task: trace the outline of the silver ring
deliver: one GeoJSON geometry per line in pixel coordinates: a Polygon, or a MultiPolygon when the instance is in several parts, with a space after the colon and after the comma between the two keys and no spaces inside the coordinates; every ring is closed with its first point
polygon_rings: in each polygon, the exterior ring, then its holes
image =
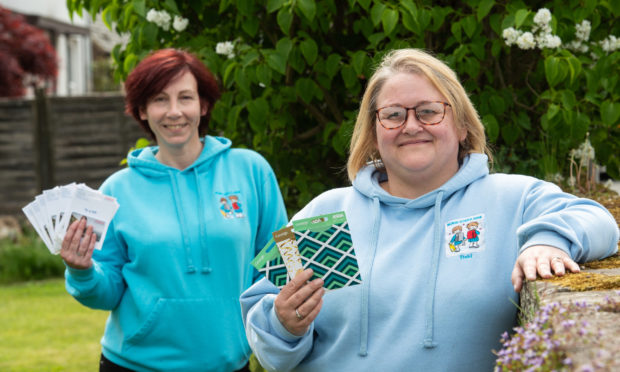
{"type": "Polygon", "coordinates": [[[300,320],[304,319],[303,318],[298,311],[298,309],[295,309],[295,313],[297,318],[300,320]]]}
{"type": "Polygon", "coordinates": [[[556,261],[557,260],[558,260],[563,263],[563,261],[562,257],[556,256],[557,257],[553,257],[551,261],[552,262],[556,261]]]}

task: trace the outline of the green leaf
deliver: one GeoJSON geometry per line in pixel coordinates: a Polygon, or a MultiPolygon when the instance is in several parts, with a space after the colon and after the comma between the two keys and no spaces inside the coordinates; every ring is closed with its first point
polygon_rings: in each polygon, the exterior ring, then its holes
{"type": "Polygon", "coordinates": [[[256,74],[258,81],[268,87],[271,83],[272,77],[272,69],[268,66],[264,64],[259,64],[256,68],[256,74]]]}
{"type": "Polygon", "coordinates": [[[363,51],[357,51],[352,57],[352,65],[357,75],[361,75],[363,73],[365,60],[366,60],[366,53],[363,51]]]}
{"type": "Polygon", "coordinates": [[[474,16],[468,16],[462,19],[462,26],[465,32],[469,38],[472,38],[476,30],[478,24],[474,16]]]}
{"type": "Polygon", "coordinates": [[[383,13],[381,20],[382,22],[383,29],[385,34],[388,35],[393,31],[398,21],[399,16],[397,11],[392,9],[386,9],[383,13]]]}
{"type": "Polygon", "coordinates": [[[175,0],[165,0],[164,3],[164,8],[168,9],[169,10],[175,14],[180,14],[180,12],[178,8],[175,0]]]}
{"type": "Polygon", "coordinates": [[[300,44],[300,48],[303,55],[309,65],[312,65],[316,60],[318,53],[318,48],[316,42],[312,39],[309,38],[304,40],[300,44]]]}
{"type": "Polygon", "coordinates": [[[278,53],[271,52],[269,53],[265,53],[266,55],[266,61],[269,66],[274,70],[278,72],[282,75],[285,75],[286,71],[286,63],[287,59],[278,53]]]}
{"type": "Polygon", "coordinates": [[[277,42],[276,46],[276,50],[278,54],[280,54],[286,61],[293,46],[292,40],[288,38],[288,37],[284,37],[277,42]]]}
{"type": "Polygon", "coordinates": [[[372,8],[370,14],[371,12],[371,20],[374,26],[376,26],[380,23],[382,19],[383,13],[386,7],[383,3],[376,2],[374,6],[372,8]]]}
{"type": "Polygon", "coordinates": [[[341,74],[345,83],[345,87],[349,88],[354,87],[357,82],[357,76],[353,67],[349,66],[343,66],[341,70],[341,74]]]}
{"type": "Polygon", "coordinates": [[[565,109],[570,110],[574,107],[576,106],[577,102],[576,97],[573,91],[571,90],[566,89],[561,91],[561,97],[562,105],[563,105],[565,109]]]}
{"type": "Polygon", "coordinates": [[[460,21],[456,21],[458,22],[453,22],[451,26],[451,32],[452,34],[459,43],[462,41],[461,28],[462,30],[460,21]]]}
{"type": "Polygon", "coordinates": [[[224,69],[223,78],[223,82],[224,86],[229,86],[233,79],[235,68],[237,67],[237,63],[236,62],[232,62],[224,69]]]}
{"type": "Polygon", "coordinates": [[[139,61],[139,59],[136,55],[132,53],[127,55],[123,63],[123,67],[124,71],[131,71],[136,66],[139,61]]]}
{"type": "Polygon", "coordinates": [[[270,13],[274,12],[282,7],[286,1],[287,0],[268,0],[266,8],[268,13],[270,13]]]}
{"type": "Polygon", "coordinates": [[[233,133],[236,132],[238,119],[243,107],[242,105],[234,105],[228,112],[226,122],[226,127],[227,131],[229,131],[233,133]]]}
{"type": "Polygon", "coordinates": [[[261,97],[251,101],[247,105],[247,109],[249,114],[248,118],[250,123],[250,125],[255,132],[263,131],[265,122],[269,111],[269,105],[265,98],[261,97]]]}
{"type": "Polygon", "coordinates": [[[550,104],[549,106],[546,114],[548,119],[550,120],[554,118],[558,113],[560,111],[560,107],[558,105],[554,104],[550,104]]]}
{"type": "Polygon", "coordinates": [[[554,87],[560,80],[560,59],[555,57],[551,56],[546,58],[544,62],[545,74],[546,79],[550,87],[554,87]]]}
{"type": "Polygon", "coordinates": [[[302,13],[306,18],[307,20],[311,22],[314,20],[316,13],[316,5],[314,0],[297,0],[297,4],[302,13]]]}
{"type": "Polygon", "coordinates": [[[313,80],[306,78],[301,78],[296,81],[295,85],[295,89],[298,96],[300,96],[303,101],[309,104],[312,100],[315,95],[316,91],[320,89],[313,80]]]}
{"type": "Polygon", "coordinates": [[[289,7],[283,7],[278,11],[277,18],[277,22],[279,26],[283,33],[287,35],[289,34],[293,18],[293,16],[289,7]]]}
{"type": "MultiPolygon", "coordinates": [[[[145,0],[133,0],[133,5],[135,12],[139,15],[144,18],[146,17],[146,13],[145,0]]],[[[96,13],[92,15],[94,16],[96,13]]]]}
{"type": "Polygon", "coordinates": [[[330,54],[327,59],[325,63],[325,73],[331,78],[333,78],[338,71],[340,67],[341,56],[336,54],[330,54]]]}
{"type": "Polygon", "coordinates": [[[494,115],[490,114],[486,114],[482,119],[489,141],[492,142],[496,141],[497,138],[499,134],[499,125],[497,120],[494,115]]]}
{"type": "Polygon", "coordinates": [[[521,131],[519,127],[515,124],[511,123],[508,124],[501,127],[501,134],[503,139],[506,143],[507,145],[511,145],[515,143],[515,141],[519,138],[521,131]]]}
{"type": "Polygon", "coordinates": [[[493,0],[481,0],[478,6],[477,13],[477,20],[480,21],[485,17],[486,17],[495,3],[495,1],[493,0]]]}
{"type": "Polygon", "coordinates": [[[515,17],[515,28],[520,28],[527,17],[529,13],[530,12],[526,9],[520,9],[516,12],[515,17]]]}
{"type": "Polygon", "coordinates": [[[600,112],[601,118],[604,124],[609,127],[613,126],[618,123],[618,121],[620,118],[620,103],[616,102],[612,102],[608,100],[605,101],[600,104],[600,112]]]}
{"type": "Polygon", "coordinates": [[[259,26],[259,20],[258,18],[254,16],[250,16],[245,18],[244,22],[242,22],[242,28],[249,36],[254,37],[256,36],[259,26]]]}
{"type": "Polygon", "coordinates": [[[363,9],[367,11],[369,7],[371,0],[358,0],[357,2],[361,5],[363,9]]]}

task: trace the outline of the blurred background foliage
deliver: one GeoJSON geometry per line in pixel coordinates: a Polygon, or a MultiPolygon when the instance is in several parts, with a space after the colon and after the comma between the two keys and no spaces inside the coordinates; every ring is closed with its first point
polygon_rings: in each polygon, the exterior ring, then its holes
{"type": "Polygon", "coordinates": [[[323,190],[348,184],[344,170],[349,139],[366,82],[380,58],[391,49],[408,47],[425,48],[444,60],[457,72],[479,111],[495,156],[495,171],[520,173],[556,180],[569,174],[569,154],[588,138],[596,152],[596,163],[604,165],[611,178],[620,179],[620,109],[618,81],[620,75],[618,42],[614,35],[620,35],[620,2],[591,0],[520,1],[470,0],[464,1],[358,0],[66,0],[72,13],[101,14],[107,25],[118,32],[131,34],[128,44],[114,48],[115,76],[119,82],[151,50],[166,47],[186,48],[198,55],[219,78],[224,94],[212,112],[211,134],[232,138],[233,146],[253,148],[265,156],[275,170],[290,214],[294,212],[323,190]],[[511,28],[521,33],[531,32],[534,37],[541,31],[539,12],[544,7],[550,12],[546,33],[562,40],[559,46],[536,47],[523,41],[508,46],[505,30],[511,28]],[[588,22],[588,37],[579,36],[578,28],[588,22]]]}

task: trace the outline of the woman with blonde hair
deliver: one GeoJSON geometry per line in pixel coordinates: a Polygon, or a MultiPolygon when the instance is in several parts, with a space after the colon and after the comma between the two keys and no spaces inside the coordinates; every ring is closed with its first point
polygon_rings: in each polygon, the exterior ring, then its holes
{"type": "Polygon", "coordinates": [[[320,278],[307,282],[313,275],[311,269],[299,274],[280,291],[264,278],[241,295],[242,309],[249,343],[262,365],[269,371],[412,371],[491,371],[496,359],[492,351],[500,348],[500,335],[515,326],[518,296],[524,280],[535,280],[537,274],[544,278],[579,270],[577,263],[609,256],[617,250],[618,228],[611,214],[596,202],[564,193],[555,185],[527,176],[488,173],[489,156],[483,128],[477,113],[454,72],[440,60],[421,50],[403,49],[388,53],[370,80],[363,97],[353,135],[347,168],[353,186],[328,191],[318,196],[294,216],[293,220],[341,211],[346,213],[363,283],[326,293],[320,278]],[[476,225],[475,244],[462,245],[459,250],[449,248],[453,235],[467,231],[468,226],[476,225]]]}

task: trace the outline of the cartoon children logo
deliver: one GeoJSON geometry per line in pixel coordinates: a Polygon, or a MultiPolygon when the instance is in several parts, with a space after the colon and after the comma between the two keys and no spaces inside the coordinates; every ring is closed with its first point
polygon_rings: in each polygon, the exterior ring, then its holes
{"type": "Polygon", "coordinates": [[[243,211],[242,204],[240,201],[240,196],[238,192],[234,194],[232,193],[216,193],[218,199],[220,204],[219,209],[222,216],[226,219],[242,218],[245,216],[243,211]]]}
{"type": "Polygon", "coordinates": [[[222,214],[225,219],[233,218],[233,213],[228,201],[225,197],[221,197],[220,200],[221,205],[220,206],[220,211],[222,214]]]}
{"type": "Polygon", "coordinates": [[[467,231],[467,239],[469,243],[469,248],[479,248],[479,233],[478,229],[479,223],[475,221],[473,221],[467,224],[468,233],[467,231]]]}
{"type": "Polygon", "coordinates": [[[229,197],[235,217],[240,218],[244,217],[242,207],[237,195],[231,195],[229,197]]]}
{"type": "Polygon", "coordinates": [[[485,240],[485,214],[479,214],[450,221],[445,224],[445,253],[447,257],[457,256],[463,259],[472,257],[473,252],[480,252],[486,249],[485,240]]]}
{"type": "Polygon", "coordinates": [[[451,251],[454,252],[460,252],[460,248],[463,243],[464,245],[465,236],[463,232],[462,231],[462,227],[461,225],[457,225],[452,228],[452,233],[454,234],[451,239],[449,245],[451,251]]]}

